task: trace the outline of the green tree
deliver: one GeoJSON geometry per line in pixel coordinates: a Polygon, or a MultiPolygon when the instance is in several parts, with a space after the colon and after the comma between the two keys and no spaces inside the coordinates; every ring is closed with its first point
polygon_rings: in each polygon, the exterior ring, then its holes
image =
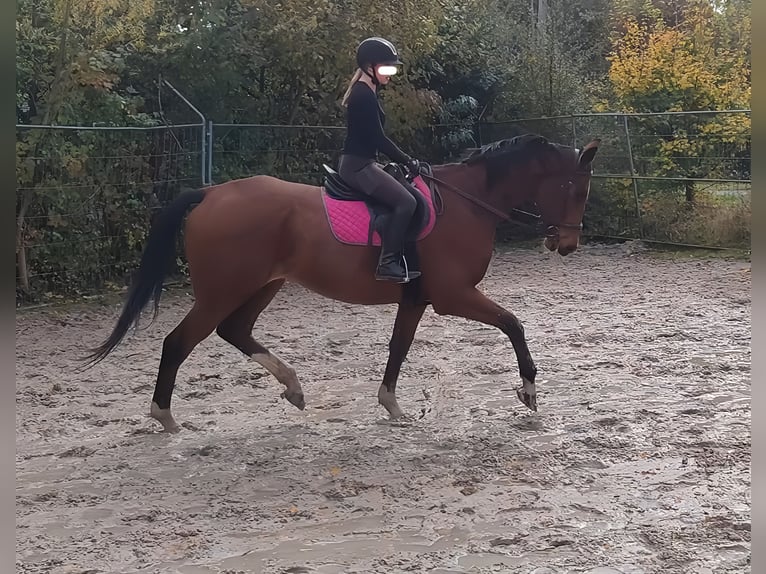
{"type": "MultiPolygon", "coordinates": [[[[740,109],[749,108],[751,86],[748,42],[742,44],[743,36],[749,29],[749,17],[743,14],[736,40],[727,13],[705,1],[688,1],[676,9],[673,19],[679,23],[671,26],[667,22],[669,12],[653,11],[653,19],[645,19],[643,23],[631,15],[624,24],[625,33],[615,40],[609,75],[617,106],[625,111],[650,112],[740,109]]],[[[750,130],[750,116],[722,114],[641,119],[644,130],[663,135],[653,139],[644,139],[637,151],[641,156],[658,158],[650,167],[657,175],[670,175],[691,178],[684,185],[687,201],[695,199],[692,178],[715,177],[731,177],[732,162],[722,161],[722,154],[736,155],[736,147],[746,141],[750,130]]]]}

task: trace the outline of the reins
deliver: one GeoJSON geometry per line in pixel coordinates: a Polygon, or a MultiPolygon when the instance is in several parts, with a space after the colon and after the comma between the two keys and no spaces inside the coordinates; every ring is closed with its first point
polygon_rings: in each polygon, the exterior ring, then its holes
{"type": "MultiPolygon", "coordinates": [[[[508,214],[499,209],[453,185],[432,175],[429,169],[429,173],[421,173],[421,176],[446,187],[465,199],[498,217],[503,221],[507,222],[514,221],[508,214]]],[[[559,223],[548,227],[549,235],[559,228],[582,229],[582,222],[578,224],[559,223]]],[[[530,213],[514,207],[512,211],[531,217],[538,220],[542,220],[540,215],[530,213]]],[[[516,221],[515,223],[532,227],[531,225],[526,224],[516,221]]]]}
{"type": "Polygon", "coordinates": [[[422,173],[421,175],[450,189],[462,197],[472,202],[487,211],[495,215],[505,221],[510,221],[511,219],[509,215],[478,198],[462,190],[457,187],[429,174],[422,173]]]}

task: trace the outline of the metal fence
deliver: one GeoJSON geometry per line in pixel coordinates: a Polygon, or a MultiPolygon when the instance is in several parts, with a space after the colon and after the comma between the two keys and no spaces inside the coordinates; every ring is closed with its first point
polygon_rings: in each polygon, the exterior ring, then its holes
{"type": "Polygon", "coordinates": [[[214,124],[211,129],[211,180],[216,183],[257,174],[266,174],[303,183],[321,183],[322,163],[336,166],[345,133],[345,128],[336,126],[264,125],[259,124],[214,124]]]}
{"type": "Polygon", "coordinates": [[[180,125],[171,127],[133,128],[17,126],[17,285],[21,295],[87,291],[113,280],[121,280],[133,267],[140,257],[152,212],[172,199],[181,189],[199,187],[203,179],[202,136],[201,125],[180,125]]]}
{"type": "MultiPolygon", "coordinates": [[[[263,173],[304,183],[320,184],[323,176],[322,163],[337,167],[346,130],[345,126],[247,124],[210,124],[209,182],[219,183],[232,179],[263,173]]],[[[475,146],[478,140],[473,135],[474,126],[444,124],[431,126],[415,131],[405,147],[420,159],[435,162],[454,160],[465,147],[475,146]]]]}
{"type": "Polygon", "coordinates": [[[555,141],[581,147],[594,138],[601,139],[585,223],[585,234],[641,238],[647,240],[717,247],[738,247],[748,244],[750,239],[751,129],[749,110],[652,113],[605,113],[513,120],[479,126],[480,139],[485,142],[528,132],[539,133],[555,141]]]}
{"type": "MultiPolygon", "coordinates": [[[[185,100],[200,122],[150,127],[79,127],[17,126],[17,280],[17,301],[52,293],[69,293],[100,289],[110,282],[123,284],[138,261],[153,211],[183,190],[262,173],[315,185],[322,181],[321,163],[336,165],[345,132],[342,126],[287,126],[251,124],[213,124],[185,100]]],[[[652,114],[588,114],[469,125],[439,125],[420,130],[402,146],[431,163],[454,161],[463,149],[528,132],[537,132],[557,142],[581,146],[594,137],[602,139],[585,222],[585,234],[718,246],[741,246],[750,241],[750,111],[741,111],[652,114]]]]}

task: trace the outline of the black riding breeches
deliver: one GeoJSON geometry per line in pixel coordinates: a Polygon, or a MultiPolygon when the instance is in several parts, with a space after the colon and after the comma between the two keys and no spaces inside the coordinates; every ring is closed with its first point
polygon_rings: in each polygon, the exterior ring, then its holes
{"type": "Polygon", "coordinates": [[[392,176],[387,173],[373,160],[345,154],[340,157],[338,172],[342,179],[350,185],[392,208],[391,218],[383,235],[383,251],[393,253],[398,253],[402,251],[406,232],[417,206],[416,200],[408,190],[392,176]]]}

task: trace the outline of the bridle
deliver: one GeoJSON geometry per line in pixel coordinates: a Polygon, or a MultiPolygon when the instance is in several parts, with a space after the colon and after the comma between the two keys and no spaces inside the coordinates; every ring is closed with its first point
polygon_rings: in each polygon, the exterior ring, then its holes
{"type": "MultiPolygon", "coordinates": [[[[428,179],[449,189],[465,199],[471,202],[506,222],[512,221],[511,216],[503,211],[451,184],[433,176],[431,173],[421,173],[421,176],[428,179]]],[[[559,229],[573,229],[581,231],[583,227],[582,221],[578,224],[562,223],[549,224],[546,232],[546,236],[551,237],[556,237],[559,229]]],[[[542,217],[513,207],[512,211],[526,215],[542,221],[542,217]]],[[[576,170],[573,175],[592,175],[592,170],[576,170]]],[[[574,185],[573,179],[569,179],[562,187],[566,185],[570,187],[574,185]]]]}

